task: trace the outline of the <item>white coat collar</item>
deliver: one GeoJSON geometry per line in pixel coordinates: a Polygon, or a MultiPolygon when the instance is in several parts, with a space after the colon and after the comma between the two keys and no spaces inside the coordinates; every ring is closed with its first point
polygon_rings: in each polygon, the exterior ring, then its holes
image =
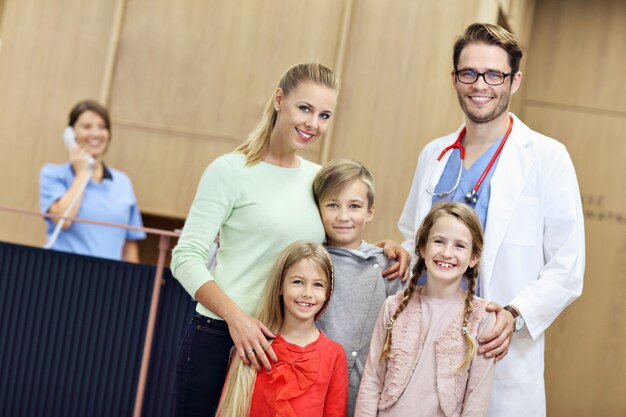
{"type": "Polygon", "coordinates": [[[483,254],[481,258],[481,280],[483,288],[487,291],[489,287],[498,250],[502,243],[513,217],[513,214],[528,180],[530,172],[535,162],[535,157],[532,145],[532,131],[516,116],[512,114],[514,121],[513,128],[510,136],[501,153],[500,158],[490,182],[491,192],[487,219],[485,240],[483,254]]]}

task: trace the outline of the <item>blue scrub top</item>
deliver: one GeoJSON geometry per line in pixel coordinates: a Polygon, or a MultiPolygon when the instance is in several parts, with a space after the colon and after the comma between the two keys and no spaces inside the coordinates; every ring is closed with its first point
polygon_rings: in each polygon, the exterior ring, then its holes
{"type": "MultiPolygon", "coordinates": [[[[450,194],[443,197],[439,197],[433,194],[432,201],[433,205],[440,201],[459,202],[467,204],[474,209],[480,220],[484,232],[485,233],[491,189],[490,182],[499,160],[500,156],[499,154],[477,192],[478,199],[475,205],[466,203],[465,198],[466,193],[472,190],[500,145],[504,137],[502,137],[488,148],[488,150],[475,161],[469,169],[462,168],[461,178],[458,187],[450,194]]],[[[460,149],[454,148],[447,162],[441,177],[435,189],[435,193],[440,193],[449,191],[454,187],[462,162],[460,156],[460,149]]],[[[476,295],[480,295],[480,280],[478,280],[476,290],[476,295]]],[[[425,276],[421,276],[419,280],[425,282],[425,276]]]]}
{"type": "MultiPolygon", "coordinates": [[[[462,168],[461,178],[457,189],[452,193],[444,197],[439,197],[433,194],[432,204],[442,201],[460,202],[465,203],[465,196],[467,192],[472,190],[497,150],[504,137],[497,141],[479,158],[475,161],[469,169],[462,168]]],[[[484,232],[486,228],[486,222],[491,191],[490,182],[499,160],[499,154],[493,165],[487,174],[477,193],[478,197],[477,204],[467,204],[474,209],[480,219],[484,232]]],[[[462,162],[460,158],[460,149],[454,148],[449,158],[439,181],[435,189],[435,193],[447,192],[453,188],[457,178],[460,166],[462,162]]]]}
{"type": "MultiPolygon", "coordinates": [[[[130,180],[123,172],[111,168],[105,167],[104,177],[100,183],[90,180],[85,190],[81,204],[76,217],[81,218],[142,227],[142,221],[130,180]]],[[[112,259],[121,260],[124,243],[128,240],[139,240],[147,238],[144,232],[78,222],[73,222],[69,228],[61,231],[52,249],[86,255],[112,259]]],[[[52,204],[62,197],[71,185],[75,176],[70,163],[60,165],[46,164],[42,169],[40,175],[40,208],[42,212],[47,212],[52,204]]],[[[46,219],[47,227],[47,239],[52,235],[55,225],[51,220],[46,219]]]]}

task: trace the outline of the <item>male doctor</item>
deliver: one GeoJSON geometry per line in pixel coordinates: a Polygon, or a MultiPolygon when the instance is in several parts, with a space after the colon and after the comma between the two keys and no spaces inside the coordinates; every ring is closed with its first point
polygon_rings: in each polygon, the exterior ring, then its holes
{"type": "Polygon", "coordinates": [[[510,96],[518,90],[522,77],[519,67],[522,51],[516,39],[502,27],[489,24],[471,24],[454,45],[452,81],[465,117],[465,124],[455,132],[429,143],[420,154],[413,183],[399,223],[399,229],[407,240],[403,246],[412,252],[416,230],[434,203],[444,200],[465,202],[477,211],[485,232],[485,243],[480,265],[480,297],[495,301],[489,308],[497,313],[497,322],[492,333],[482,340],[479,352],[500,361],[509,352],[509,357],[496,366],[489,416],[528,417],[545,416],[544,365],[544,332],[557,317],[582,291],[585,253],[583,215],[578,185],[572,162],[564,146],[555,140],[533,131],[514,115],[508,112],[510,96]]]}

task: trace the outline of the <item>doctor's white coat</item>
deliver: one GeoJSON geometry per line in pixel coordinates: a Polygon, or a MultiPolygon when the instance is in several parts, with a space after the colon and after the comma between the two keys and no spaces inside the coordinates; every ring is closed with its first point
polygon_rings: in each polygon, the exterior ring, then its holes
{"type": "MultiPolygon", "coordinates": [[[[514,122],[512,131],[503,149],[491,181],[491,192],[485,234],[485,244],[480,263],[481,297],[498,302],[500,305],[513,304],[520,310],[527,327],[514,335],[508,355],[496,365],[489,416],[526,417],[545,416],[544,365],[544,332],[562,311],[582,293],[585,256],[583,215],[579,189],[573,165],[565,147],[558,142],[531,130],[513,115],[514,122]]],[[[425,191],[430,177],[430,189],[435,189],[451,152],[446,153],[445,157],[433,168],[441,151],[456,140],[461,128],[455,132],[429,143],[420,154],[412,187],[399,222],[399,228],[406,240],[403,245],[412,254],[416,231],[432,205],[432,195],[425,191]]]]}

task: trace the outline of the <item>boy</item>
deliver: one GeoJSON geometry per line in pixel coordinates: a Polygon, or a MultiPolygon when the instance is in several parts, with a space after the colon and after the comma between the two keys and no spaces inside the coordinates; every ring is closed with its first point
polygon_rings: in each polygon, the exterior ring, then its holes
{"type": "Polygon", "coordinates": [[[326,247],[331,256],[334,265],[335,285],[333,298],[324,314],[317,321],[318,327],[324,331],[328,337],[342,345],[347,354],[349,383],[348,416],[352,417],[364,366],[367,359],[372,333],[381,307],[387,297],[396,293],[404,285],[400,279],[389,281],[383,278],[381,272],[389,266],[390,262],[379,247],[369,244],[362,239],[365,224],[370,222],[374,215],[374,180],[369,171],[360,163],[347,159],[339,159],[330,162],[323,166],[316,176],[313,183],[313,193],[319,208],[326,235],[326,247]]]}

